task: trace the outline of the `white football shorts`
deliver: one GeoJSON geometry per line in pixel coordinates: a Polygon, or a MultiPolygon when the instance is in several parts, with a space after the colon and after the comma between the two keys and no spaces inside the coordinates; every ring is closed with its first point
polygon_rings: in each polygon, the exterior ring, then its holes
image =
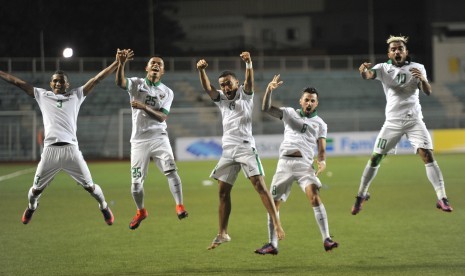
{"type": "Polygon", "coordinates": [[[276,172],[272,180],[270,187],[270,192],[275,201],[281,200],[282,201],[286,201],[290,194],[293,183],[295,180],[304,193],[307,186],[315,184],[319,189],[322,185],[319,179],[315,174],[315,171],[312,166],[312,161],[301,157],[280,157],[277,166],[276,172]]]}
{"type": "Polygon", "coordinates": [[[399,120],[386,120],[376,139],[374,147],[374,152],[380,154],[395,153],[396,147],[402,136],[405,134],[407,139],[413,147],[415,154],[419,148],[428,149],[433,150],[433,145],[432,140],[424,122],[420,119],[414,120],[399,120]]]}
{"type": "Polygon", "coordinates": [[[43,153],[41,154],[41,158],[36,171],[33,187],[36,190],[42,190],[47,187],[57,173],[62,170],[71,176],[77,183],[85,188],[92,187],[93,183],[91,175],[87,165],[79,148],[77,145],[69,144],[62,146],[55,146],[51,145],[44,147],[43,153]]]}
{"type": "Polygon", "coordinates": [[[258,154],[255,148],[251,147],[248,143],[237,145],[223,147],[223,152],[221,157],[215,168],[211,173],[210,177],[227,183],[233,185],[237,178],[239,172],[241,168],[246,178],[259,175],[264,176],[265,174],[258,154]]]}
{"type": "Polygon", "coordinates": [[[153,159],[155,164],[161,172],[165,174],[169,171],[177,170],[172,149],[169,140],[168,135],[161,135],[161,136],[149,141],[141,142],[131,143],[131,175],[132,183],[143,183],[147,175],[149,163],[151,158],[153,159]]]}

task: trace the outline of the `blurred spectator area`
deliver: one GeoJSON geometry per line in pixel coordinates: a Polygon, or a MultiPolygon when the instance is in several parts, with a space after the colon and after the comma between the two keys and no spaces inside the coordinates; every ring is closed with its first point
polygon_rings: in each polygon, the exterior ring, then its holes
{"type": "MultiPolygon", "coordinates": [[[[261,63],[254,60],[255,80],[254,134],[277,134],[283,131],[282,122],[260,111],[263,93],[274,74],[280,74],[284,84],[273,93],[273,105],[299,107],[299,99],[304,88],[310,86],[317,88],[320,96],[319,114],[328,124],[330,132],[380,130],[384,119],[385,96],[380,82],[362,80],[358,73],[358,61],[351,64],[353,68],[342,70],[291,68],[285,67],[286,61],[281,61],[276,68],[259,69],[261,63]]],[[[122,151],[123,156],[129,156],[129,140],[131,132],[131,119],[128,93],[115,85],[114,74],[99,84],[87,98],[81,107],[78,122],[78,137],[82,152],[89,158],[116,158],[122,151]]],[[[221,116],[217,108],[203,91],[200,84],[198,74],[194,67],[187,70],[174,71],[167,69],[162,81],[174,91],[175,95],[168,121],[168,130],[173,141],[176,137],[222,136],[221,116]]],[[[433,83],[433,94],[429,96],[419,93],[426,124],[429,129],[465,128],[464,108],[465,104],[465,82],[433,83]]],[[[38,128],[42,127],[42,119],[37,103],[18,88],[0,81],[0,111],[36,111],[38,128]]],[[[213,85],[218,87],[217,80],[220,71],[214,68],[230,69],[234,71],[242,83],[244,79],[244,70],[242,62],[236,58],[230,63],[220,67],[221,62],[211,62],[207,72],[213,85]]],[[[13,71],[12,73],[38,87],[49,88],[49,80],[54,71],[38,72],[13,71]]],[[[72,88],[82,85],[99,71],[80,71],[69,70],[68,74],[72,88]]],[[[127,77],[137,76],[145,77],[144,64],[141,62],[137,68],[137,62],[127,70],[127,77]]],[[[0,127],[4,126],[12,120],[6,116],[0,116],[0,127]]],[[[31,141],[30,131],[17,141],[31,141]]],[[[0,147],[0,160],[11,157],[3,156],[0,147]]]]}

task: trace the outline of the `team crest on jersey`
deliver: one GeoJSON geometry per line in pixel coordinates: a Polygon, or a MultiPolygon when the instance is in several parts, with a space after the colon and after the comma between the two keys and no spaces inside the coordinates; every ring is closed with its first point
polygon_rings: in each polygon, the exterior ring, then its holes
{"type": "Polygon", "coordinates": [[[166,96],[166,94],[160,94],[159,96],[160,100],[163,100],[166,96]]]}
{"type": "Polygon", "coordinates": [[[235,108],[235,102],[231,102],[229,105],[229,109],[231,110],[234,110],[235,108]]]}

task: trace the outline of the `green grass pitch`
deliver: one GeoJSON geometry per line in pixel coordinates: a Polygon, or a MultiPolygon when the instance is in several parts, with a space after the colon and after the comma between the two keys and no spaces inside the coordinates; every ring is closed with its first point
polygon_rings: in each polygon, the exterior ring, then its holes
{"type": "MultiPolygon", "coordinates": [[[[41,197],[40,206],[29,224],[24,226],[20,220],[27,203],[27,192],[32,182],[33,172],[0,181],[0,275],[415,275],[465,275],[465,185],[464,154],[441,155],[436,157],[444,175],[448,196],[455,211],[447,214],[436,209],[434,191],[426,176],[424,165],[418,156],[390,156],[383,160],[380,171],[370,189],[372,196],[360,214],[353,216],[349,213],[359,184],[360,175],[369,157],[329,157],[327,163],[327,170],[321,177],[323,184],[321,196],[328,212],[330,232],[341,246],[330,253],[325,252],[312,210],[303,193],[294,185],[290,199],[281,207],[281,219],[287,238],[280,242],[278,256],[264,256],[253,254],[254,250],[267,242],[266,214],[257,194],[241,173],[232,192],[232,209],[229,231],[232,241],[213,250],[205,250],[218,230],[217,207],[218,203],[216,182],[211,185],[202,185],[217,161],[178,162],[179,172],[183,181],[184,201],[190,217],[179,222],[175,214],[175,206],[164,176],[151,164],[145,186],[145,203],[149,216],[136,231],[128,230],[128,224],[135,212],[135,206],[130,194],[129,161],[115,162],[88,162],[95,182],[101,185],[115,216],[114,226],[106,225],[94,199],[65,173],[59,173],[41,197]]],[[[1,164],[0,176],[30,168],[34,169],[37,164],[1,164]]],[[[268,187],[278,160],[263,160],[268,187]]]]}

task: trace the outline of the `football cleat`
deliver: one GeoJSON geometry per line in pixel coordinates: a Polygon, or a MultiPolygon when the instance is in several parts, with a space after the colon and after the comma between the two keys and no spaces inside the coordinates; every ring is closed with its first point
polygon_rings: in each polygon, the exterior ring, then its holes
{"type": "Polygon", "coordinates": [[[188,217],[188,212],[187,212],[182,204],[178,204],[180,205],[176,205],[176,212],[179,220],[183,219],[188,217]]]}
{"type": "Polygon", "coordinates": [[[351,211],[352,215],[356,215],[357,214],[362,210],[362,206],[364,202],[369,200],[370,198],[370,194],[368,193],[364,196],[356,196],[356,200],[354,205],[353,206],[351,211]]]}
{"type": "Polygon", "coordinates": [[[145,208],[141,208],[143,209],[138,209],[136,214],[133,218],[129,225],[129,228],[133,230],[137,228],[139,228],[138,227],[142,221],[143,220],[148,216],[148,213],[145,208]]]}
{"type": "Polygon", "coordinates": [[[440,209],[445,212],[452,212],[453,210],[452,206],[450,206],[447,198],[442,198],[442,199],[437,201],[436,206],[439,210],[440,209]]]}
{"type": "Polygon", "coordinates": [[[107,205],[107,208],[101,210],[102,213],[105,221],[108,225],[112,225],[114,221],[114,217],[110,208],[107,205]]]}
{"type": "Polygon", "coordinates": [[[331,239],[332,238],[326,238],[323,245],[324,245],[325,252],[326,251],[330,251],[334,248],[337,248],[339,244],[331,239]]]}
{"type": "Polygon", "coordinates": [[[278,249],[271,244],[272,243],[267,243],[262,247],[258,249],[257,248],[254,252],[258,254],[265,255],[267,254],[276,255],[278,254],[278,249]]]}
{"type": "Polygon", "coordinates": [[[211,244],[207,249],[209,250],[214,249],[223,243],[231,241],[231,239],[229,235],[227,234],[223,234],[225,235],[218,234],[213,240],[211,244]]]}
{"type": "Polygon", "coordinates": [[[35,211],[35,209],[33,210],[34,209],[29,209],[29,206],[24,212],[22,217],[21,219],[23,224],[28,224],[32,218],[33,215],[35,211]]]}

